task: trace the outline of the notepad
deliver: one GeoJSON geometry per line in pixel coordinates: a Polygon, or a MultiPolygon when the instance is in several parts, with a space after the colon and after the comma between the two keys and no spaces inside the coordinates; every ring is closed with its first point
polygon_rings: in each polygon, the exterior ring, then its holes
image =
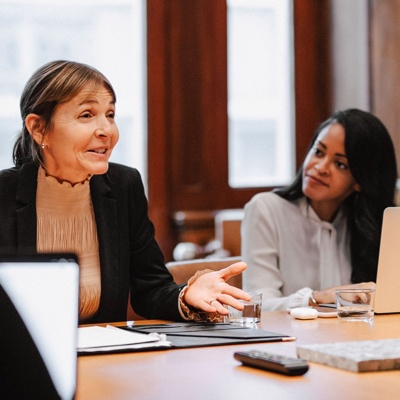
{"type": "Polygon", "coordinates": [[[98,326],[92,326],[88,327],[82,327],[78,328],[78,341],[77,348],[79,353],[108,352],[149,348],[158,347],[169,347],[170,343],[166,340],[165,335],[163,336],[155,334],[145,334],[125,331],[111,326],[104,327],[98,326]]]}
{"type": "Polygon", "coordinates": [[[338,342],[297,346],[297,353],[298,356],[309,361],[318,363],[354,372],[361,372],[391,370],[395,370],[400,369],[400,339],[384,339],[382,340],[338,342]]]}

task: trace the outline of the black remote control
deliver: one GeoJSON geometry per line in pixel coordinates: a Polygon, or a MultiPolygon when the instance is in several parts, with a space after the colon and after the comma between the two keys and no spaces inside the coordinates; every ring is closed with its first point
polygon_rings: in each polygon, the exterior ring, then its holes
{"type": "Polygon", "coordinates": [[[305,374],[309,368],[307,361],[297,358],[273,354],[256,350],[249,350],[251,351],[237,352],[234,353],[234,358],[239,361],[244,365],[262,369],[292,376],[297,376],[305,374]]]}

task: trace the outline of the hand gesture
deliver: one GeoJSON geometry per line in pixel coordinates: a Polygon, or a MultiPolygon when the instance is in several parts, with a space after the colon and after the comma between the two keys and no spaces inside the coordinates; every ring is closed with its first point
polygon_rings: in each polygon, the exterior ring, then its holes
{"type": "Polygon", "coordinates": [[[226,281],[231,277],[239,274],[245,270],[248,266],[243,262],[238,262],[218,271],[215,271],[203,274],[197,278],[194,282],[190,284],[185,293],[184,300],[187,304],[201,310],[211,313],[217,312],[221,315],[227,315],[228,311],[224,304],[229,305],[239,310],[243,310],[243,304],[238,299],[249,301],[250,297],[247,293],[238,288],[229,285],[226,281]]]}

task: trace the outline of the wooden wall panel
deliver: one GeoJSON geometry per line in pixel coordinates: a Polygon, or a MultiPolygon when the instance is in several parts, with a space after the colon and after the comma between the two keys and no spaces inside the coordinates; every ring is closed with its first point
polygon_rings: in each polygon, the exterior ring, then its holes
{"type": "Polygon", "coordinates": [[[319,124],[330,116],[332,105],[332,81],[331,58],[330,23],[330,12],[329,1],[323,0],[294,0],[294,30],[295,86],[296,142],[296,166],[299,168],[306,154],[310,140],[319,124]]]}
{"type": "Polygon", "coordinates": [[[171,199],[175,210],[184,210],[193,208],[206,210],[217,206],[217,199],[227,186],[227,155],[225,151],[227,144],[227,115],[226,6],[225,1],[196,1],[178,0],[171,3],[171,23],[174,27],[171,40],[169,70],[170,97],[169,110],[171,117],[168,133],[171,140],[171,199]]]}
{"type": "MultiPolygon", "coordinates": [[[[230,208],[241,208],[254,194],[271,188],[233,189],[228,186],[228,158],[227,75],[227,11],[226,0],[147,0],[148,68],[148,192],[150,216],[156,226],[157,238],[168,260],[185,227],[185,221],[179,220],[179,227],[173,219],[178,211],[204,211],[206,216],[214,210],[230,208]]],[[[318,124],[329,115],[331,102],[329,44],[329,0],[295,0],[294,4],[295,68],[296,134],[296,164],[300,165],[310,138],[318,124]]],[[[191,218],[190,229],[194,229],[191,218]]]]}
{"type": "Polygon", "coordinates": [[[384,123],[388,129],[394,141],[398,161],[399,173],[400,171],[400,115],[399,111],[400,97],[400,1],[396,0],[372,0],[370,3],[370,46],[371,68],[370,74],[371,80],[371,111],[379,117],[384,123]]]}
{"type": "Polygon", "coordinates": [[[169,114],[168,82],[167,78],[168,68],[168,46],[170,42],[169,3],[163,0],[147,0],[147,47],[148,129],[148,187],[149,215],[156,228],[156,237],[165,255],[167,261],[171,259],[173,249],[177,241],[177,237],[171,228],[171,207],[169,197],[170,181],[169,183],[170,171],[168,167],[170,160],[170,146],[168,134],[169,114]]]}

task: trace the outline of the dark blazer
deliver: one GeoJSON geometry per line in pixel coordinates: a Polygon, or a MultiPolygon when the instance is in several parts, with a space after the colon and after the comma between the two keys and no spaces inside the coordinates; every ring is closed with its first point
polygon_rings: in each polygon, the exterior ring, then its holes
{"type": "MultiPolygon", "coordinates": [[[[139,172],[135,169],[110,162],[107,174],[93,176],[90,181],[90,189],[97,227],[101,268],[101,294],[99,311],[94,317],[84,322],[91,323],[118,321],[126,320],[126,315],[129,293],[131,293],[131,302],[135,312],[144,317],[174,320],[182,320],[178,310],[178,296],[182,286],[175,284],[164,263],[164,257],[155,239],[154,227],[148,216],[148,207],[143,185],[139,172]]],[[[14,167],[0,172],[0,254],[29,254],[36,253],[36,195],[38,168],[35,164],[25,164],[19,168],[14,167]]]]}

